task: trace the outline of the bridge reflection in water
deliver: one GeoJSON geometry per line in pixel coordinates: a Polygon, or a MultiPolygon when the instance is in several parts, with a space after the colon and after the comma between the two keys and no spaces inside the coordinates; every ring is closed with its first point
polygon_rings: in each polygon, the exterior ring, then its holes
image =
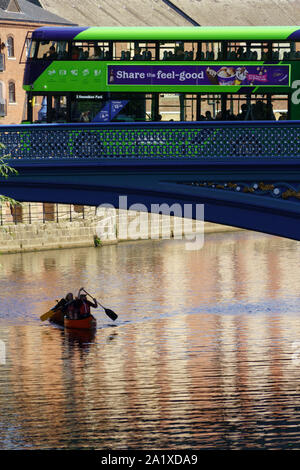
{"type": "Polygon", "coordinates": [[[1,256],[0,289],[7,294],[1,303],[0,316],[0,338],[7,344],[7,361],[0,369],[0,381],[2,385],[0,439],[2,448],[88,448],[109,449],[250,448],[299,448],[300,425],[299,372],[298,350],[300,333],[298,294],[300,290],[299,245],[294,241],[241,232],[207,236],[204,248],[196,252],[185,251],[180,241],[126,243],[97,250],[90,248],[1,256]],[[39,322],[39,315],[51,306],[52,300],[79,285],[84,285],[120,315],[115,327],[99,312],[96,336],[83,338],[39,322]]]}
{"type": "MultiPolygon", "coordinates": [[[[212,222],[260,231],[299,240],[300,234],[298,223],[300,215],[300,121],[255,122],[245,122],[135,123],[30,125],[1,127],[1,138],[11,156],[11,163],[20,173],[0,182],[3,193],[22,201],[40,201],[95,205],[108,202],[118,208],[120,195],[127,195],[129,206],[135,203],[144,204],[149,211],[152,204],[205,204],[205,220],[212,222]]],[[[197,217],[195,207],[192,218],[197,217]]]]}

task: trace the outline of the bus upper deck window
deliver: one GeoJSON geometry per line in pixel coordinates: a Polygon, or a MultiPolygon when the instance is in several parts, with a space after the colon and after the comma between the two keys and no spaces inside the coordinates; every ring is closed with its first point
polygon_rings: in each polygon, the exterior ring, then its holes
{"type": "Polygon", "coordinates": [[[140,42],[136,41],[130,46],[134,48],[131,54],[132,60],[137,61],[141,60],[144,61],[154,60],[156,56],[156,46],[154,42],[153,43],[149,42],[140,42]]]}
{"type": "Polygon", "coordinates": [[[197,47],[198,47],[197,43],[180,41],[173,42],[160,42],[160,52],[159,59],[165,61],[175,61],[192,60],[196,59],[197,55],[197,47]]]}
{"type": "Polygon", "coordinates": [[[68,54],[67,47],[68,43],[65,41],[33,41],[33,45],[31,48],[30,57],[33,58],[47,60],[62,60],[66,59],[68,54]]]}
{"type": "Polygon", "coordinates": [[[68,56],[68,43],[65,41],[58,41],[56,45],[56,49],[57,57],[58,60],[65,60],[68,56]]]}
{"type": "Polygon", "coordinates": [[[269,47],[268,43],[257,42],[243,41],[237,41],[233,42],[228,42],[227,53],[227,59],[230,60],[247,61],[268,60],[269,51],[269,47]]]}
{"type": "Polygon", "coordinates": [[[36,40],[32,40],[28,48],[28,53],[27,58],[32,59],[35,57],[36,57],[38,46],[38,42],[36,40]]]}
{"type": "Polygon", "coordinates": [[[273,49],[275,45],[279,52],[279,60],[288,60],[286,61],[293,60],[300,60],[300,42],[293,42],[289,43],[281,43],[273,44],[273,49]]]}
{"type": "Polygon", "coordinates": [[[110,60],[111,57],[110,52],[109,43],[100,41],[77,41],[72,43],[71,50],[71,60],[81,60],[79,61],[86,60],[110,60]]]}
{"type": "Polygon", "coordinates": [[[50,41],[41,41],[37,43],[37,51],[36,58],[39,59],[43,59],[47,57],[47,55],[49,52],[51,44],[50,41]]]}

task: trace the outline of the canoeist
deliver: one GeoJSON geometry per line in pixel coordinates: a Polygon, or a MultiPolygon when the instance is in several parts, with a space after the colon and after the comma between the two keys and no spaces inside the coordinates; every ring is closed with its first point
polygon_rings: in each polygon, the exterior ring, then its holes
{"type": "Polygon", "coordinates": [[[68,293],[65,299],[66,299],[66,303],[63,308],[64,313],[65,313],[67,318],[72,319],[76,319],[78,318],[78,314],[77,301],[78,300],[74,299],[73,293],[68,293]]]}
{"type": "Polygon", "coordinates": [[[64,310],[66,306],[70,300],[70,297],[71,295],[73,299],[73,295],[72,293],[68,293],[65,298],[60,299],[54,308],[55,310],[59,309],[64,310]]]}
{"type": "Polygon", "coordinates": [[[68,303],[74,300],[74,298],[73,293],[68,293],[65,298],[67,302],[68,303]]]}
{"type": "Polygon", "coordinates": [[[87,297],[85,293],[81,292],[82,290],[81,288],[78,294],[79,300],[78,304],[79,306],[79,318],[85,318],[91,315],[90,311],[90,307],[97,308],[98,304],[96,299],[94,297],[93,299],[94,303],[91,302],[87,300],[87,297]]]}
{"type": "Polygon", "coordinates": [[[69,292],[66,296],[59,301],[57,303],[51,310],[53,313],[50,317],[50,322],[51,322],[59,324],[63,324],[65,316],[69,317],[69,315],[73,313],[73,307],[74,301],[73,294],[69,292]]]}

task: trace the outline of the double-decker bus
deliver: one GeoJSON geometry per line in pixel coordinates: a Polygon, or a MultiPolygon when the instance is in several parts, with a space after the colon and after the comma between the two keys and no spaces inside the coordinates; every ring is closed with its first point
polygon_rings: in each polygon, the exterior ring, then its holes
{"type": "Polygon", "coordinates": [[[27,54],[23,88],[27,91],[27,122],[81,122],[142,121],[261,120],[299,120],[300,86],[300,26],[271,27],[54,27],[42,27],[33,32],[27,54]]]}

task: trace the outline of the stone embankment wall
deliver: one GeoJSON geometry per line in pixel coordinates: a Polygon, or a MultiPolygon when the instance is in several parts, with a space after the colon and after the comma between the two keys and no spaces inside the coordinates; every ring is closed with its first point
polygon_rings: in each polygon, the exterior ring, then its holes
{"type": "MultiPolygon", "coordinates": [[[[66,248],[110,244],[141,239],[182,238],[189,234],[202,233],[203,225],[194,221],[183,222],[183,219],[153,214],[139,213],[131,211],[116,211],[113,216],[109,210],[103,210],[101,215],[95,213],[95,208],[92,208],[85,219],[73,217],[72,221],[61,219],[57,221],[37,221],[30,223],[6,223],[0,227],[0,252],[5,253],[66,248]],[[182,223],[186,223],[185,228],[182,223]]],[[[237,230],[235,228],[208,223],[204,223],[204,233],[237,230]]]]}

